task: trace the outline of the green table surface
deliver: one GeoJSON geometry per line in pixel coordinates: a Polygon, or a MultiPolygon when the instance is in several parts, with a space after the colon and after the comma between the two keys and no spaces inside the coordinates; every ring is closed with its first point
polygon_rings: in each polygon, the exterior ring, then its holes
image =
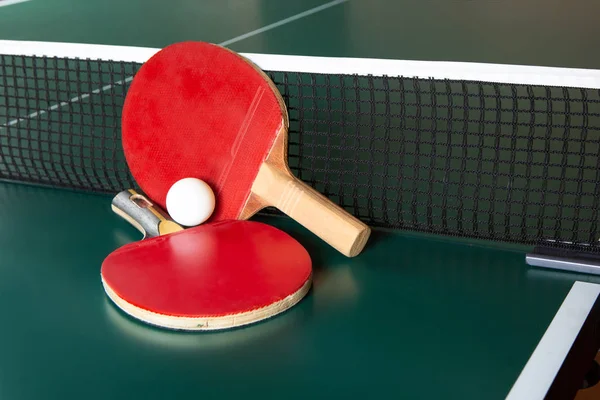
{"type": "Polygon", "coordinates": [[[175,41],[198,40],[220,43],[237,39],[228,46],[234,51],[325,56],[490,62],[589,68],[600,68],[600,26],[597,21],[600,10],[600,2],[593,0],[569,1],[523,0],[312,0],[290,1],[264,0],[178,0],[174,2],[155,0],[31,0],[0,9],[0,39],[70,42],[155,47],[162,47],[175,41]],[[253,33],[243,40],[239,36],[253,33]]]}
{"type": "Polygon", "coordinates": [[[314,286],[306,298],[295,307],[274,319],[236,330],[208,333],[178,333],[148,326],[126,316],[107,299],[100,281],[100,266],[105,256],[123,244],[141,239],[140,233],[111,212],[110,197],[6,183],[0,185],[2,228],[0,232],[0,313],[3,323],[0,332],[0,399],[48,398],[137,398],[156,399],[174,396],[213,396],[261,398],[327,398],[397,396],[405,398],[504,399],[570,288],[574,279],[528,269],[520,249],[392,232],[375,231],[365,251],[357,258],[347,259],[287,217],[256,217],[291,234],[307,248],[313,259],[315,273],[314,286]]]}
{"type": "MultiPolygon", "coordinates": [[[[140,234],[110,211],[110,197],[6,183],[0,184],[0,344],[0,399],[81,399],[248,398],[386,398],[504,399],[575,281],[594,281],[592,277],[537,270],[525,265],[525,248],[399,232],[375,231],[363,255],[349,260],[285,217],[256,217],[289,232],[307,247],[313,259],[315,272],[314,288],[300,304],[274,319],[241,329],[217,333],[179,333],[153,328],[133,320],[114,307],[103,292],[100,277],[101,260],[120,245],[140,239],[140,234]]],[[[306,55],[489,62],[591,68],[600,68],[599,2],[591,0],[576,2],[521,1],[371,0],[285,2],[270,0],[179,0],[175,2],[152,0],[30,0],[0,8],[0,40],[12,39],[160,47],[176,41],[195,40],[225,43],[234,51],[306,55]]]]}

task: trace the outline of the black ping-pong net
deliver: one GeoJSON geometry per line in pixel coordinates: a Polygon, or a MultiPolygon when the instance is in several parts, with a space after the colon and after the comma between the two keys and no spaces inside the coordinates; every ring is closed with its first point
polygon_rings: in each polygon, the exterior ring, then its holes
{"type": "MultiPolygon", "coordinates": [[[[246,54],[271,76],[287,103],[290,120],[289,164],[294,174],[371,226],[550,247],[560,251],[567,249],[600,256],[598,221],[600,198],[600,71],[501,65],[328,58],[246,54]]],[[[0,179],[112,194],[136,185],[128,170],[120,143],[120,113],[128,85],[138,68],[156,49],[67,44],[0,41],[0,179]]]]}

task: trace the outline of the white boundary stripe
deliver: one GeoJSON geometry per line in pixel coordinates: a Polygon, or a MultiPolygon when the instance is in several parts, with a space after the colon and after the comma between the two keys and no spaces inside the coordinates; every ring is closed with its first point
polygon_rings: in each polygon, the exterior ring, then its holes
{"type": "Polygon", "coordinates": [[[508,400],[529,400],[544,399],[554,379],[565,359],[600,293],[600,285],[582,282],[575,282],[569,293],[522,371],[507,397],[508,400]]]}
{"type": "Polygon", "coordinates": [[[4,1],[0,1],[0,7],[3,7],[12,5],[29,1],[31,0],[2,0],[4,1]]]}
{"type": "Polygon", "coordinates": [[[253,36],[300,19],[334,6],[349,1],[347,0],[335,0],[330,2],[314,8],[308,10],[263,27],[239,36],[235,37],[219,44],[222,46],[227,46],[253,36]]]}
{"type": "MultiPolygon", "coordinates": [[[[296,72],[339,74],[356,74],[380,76],[384,75],[413,77],[480,81],[502,83],[591,88],[600,90],[600,69],[582,69],[555,67],[524,66],[518,65],[462,62],[393,60],[383,59],[347,58],[241,53],[265,70],[296,72]]],[[[88,44],[21,41],[0,41],[0,54],[13,55],[84,58],[143,63],[160,49],[152,48],[106,45],[94,45],[88,44]]]]}

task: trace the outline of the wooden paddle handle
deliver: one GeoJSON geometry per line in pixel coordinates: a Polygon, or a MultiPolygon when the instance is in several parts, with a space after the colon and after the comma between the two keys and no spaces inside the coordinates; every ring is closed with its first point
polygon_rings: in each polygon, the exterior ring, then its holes
{"type": "Polygon", "coordinates": [[[252,188],[252,192],[261,198],[264,203],[276,207],[301,224],[340,252],[349,257],[354,257],[362,251],[370,235],[371,231],[369,227],[318,192],[290,174],[287,174],[265,162],[261,167],[252,188]]]}

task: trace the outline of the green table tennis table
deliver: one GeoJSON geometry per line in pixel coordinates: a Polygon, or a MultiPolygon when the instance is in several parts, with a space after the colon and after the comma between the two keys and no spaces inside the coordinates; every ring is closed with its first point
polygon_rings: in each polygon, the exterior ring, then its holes
{"type": "MultiPolygon", "coordinates": [[[[365,250],[358,258],[345,258],[286,216],[260,214],[253,219],[274,224],[297,239],[310,251],[315,267],[314,288],[300,304],[276,318],[240,329],[215,333],[178,333],[148,326],[126,316],[107,299],[100,282],[101,260],[117,247],[141,239],[139,232],[111,212],[111,196],[14,182],[0,183],[0,344],[0,399],[258,398],[313,399],[329,398],[504,399],[573,398],[600,345],[600,276],[536,268],[525,263],[529,246],[441,236],[402,230],[375,229],[365,250]]],[[[159,48],[176,41],[200,40],[223,44],[238,52],[321,56],[481,62],[600,69],[599,3],[589,0],[571,4],[537,0],[515,1],[305,0],[297,2],[262,0],[194,1],[0,0],[0,40],[44,41],[135,46],[159,48]]]]}

